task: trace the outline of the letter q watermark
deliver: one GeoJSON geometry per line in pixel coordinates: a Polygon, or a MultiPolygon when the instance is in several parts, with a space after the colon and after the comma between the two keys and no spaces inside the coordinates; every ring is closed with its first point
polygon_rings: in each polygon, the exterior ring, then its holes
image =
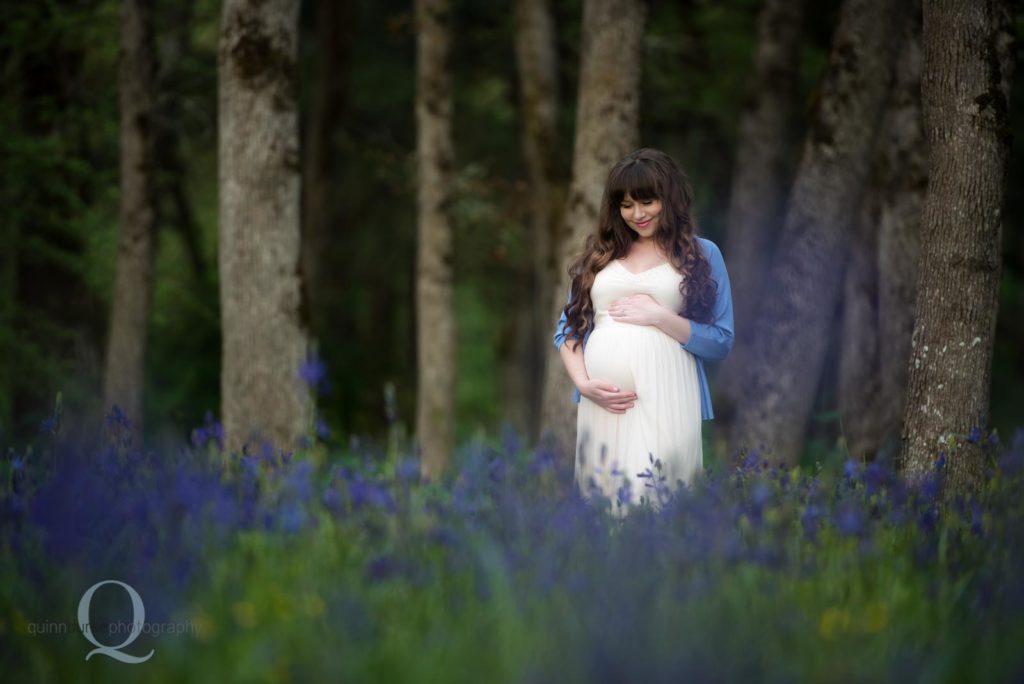
{"type": "Polygon", "coordinates": [[[134,588],[123,582],[116,580],[104,580],[93,585],[83,594],[78,607],[78,620],[81,631],[87,640],[97,647],[86,655],[85,660],[98,653],[107,656],[124,663],[135,664],[144,662],[153,656],[155,649],[151,650],[149,654],[143,657],[120,652],[138,637],[145,622],[145,608],[141,598],[134,588]],[[125,642],[115,646],[104,645],[95,638],[90,627],[90,608],[93,595],[98,588],[108,584],[115,584],[124,588],[128,593],[132,601],[133,611],[132,627],[125,642]]]}

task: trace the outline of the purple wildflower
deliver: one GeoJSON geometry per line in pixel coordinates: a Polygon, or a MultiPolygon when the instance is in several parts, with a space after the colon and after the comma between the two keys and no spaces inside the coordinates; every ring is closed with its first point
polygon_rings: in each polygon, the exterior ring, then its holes
{"type": "Polygon", "coordinates": [[[328,389],[326,364],[316,355],[311,355],[299,365],[297,372],[297,377],[307,385],[313,392],[323,392],[328,389]]]}
{"type": "Polygon", "coordinates": [[[397,464],[395,468],[395,477],[399,482],[408,483],[412,483],[418,481],[420,477],[420,468],[418,460],[414,458],[403,458],[397,464]]]}
{"type": "Polygon", "coordinates": [[[866,531],[865,518],[864,513],[858,505],[850,501],[844,501],[837,509],[834,514],[834,523],[838,531],[845,536],[861,536],[866,531]]]}
{"type": "Polygon", "coordinates": [[[212,412],[207,411],[204,416],[204,424],[192,431],[191,440],[194,447],[198,449],[202,448],[211,442],[214,442],[219,450],[223,450],[224,432],[222,424],[214,419],[212,412]]]}
{"type": "Polygon", "coordinates": [[[117,404],[113,404],[109,412],[105,417],[105,425],[109,428],[120,426],[130,430],[132,424],[130,419],[117,404]]]}

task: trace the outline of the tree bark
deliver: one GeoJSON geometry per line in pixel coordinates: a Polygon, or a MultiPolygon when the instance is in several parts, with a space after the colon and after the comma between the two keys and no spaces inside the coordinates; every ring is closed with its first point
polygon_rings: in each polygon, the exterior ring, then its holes
{"type": "Polygon", "coordinates": [[[142,437],[144,365],[149,313],[152,291],[156,212],[153,130],[155,102],[154,87],[156,72],[153,26],[153,8],[151,0],[125,0],[122,6],[119,78],[120,137],[120,207],[117,269],[106,358],[104,385],[104,409],[117,404],[133,423],[136,436],[142,437]]]}
{"type": "Polygon", "coordinates": [[[309,423],[310,393],[299,379],[297,371],[307,357],[307,338],[299,270],[300,246],[299,206],[300,202],[299,154],[295,74],[299,0],[226,0],[223,7],[219,61],[219,172],[220,194],[219,260],[223,345],[222,372],[222,409],[226,448],[237,451],[253,439],[268,439],[279,448],[290,449],[309,423]]]}
{"type": "Polygon", "coordinates": [[[840,358],[839,405],[849,450],[855,458],[867,460],[883,449],[890,453],[898,447],[913,323],[919,244],[921,207],[927,182],[920,99],[920,11],[918,7],[907,29],[897,63],[893,85],[875,144],[873,167],[846,273],[840,358]]]}
{"type": "Polygon", "coordinates": [[[900,463],[909,479],[918,480],[930,472],[939,453],[946,452],[950,491],[970,491],[980,485],[985,466],[979,449],[961,439],[988,416],[991,366],[1001,260],[1002,211],[1010,137],[1008,109],[1012,61],[1010,50],[1013,35],[1008,2],[1001,0],[925,0],[924,11],[922,99],[929,154],[929,185],[923,205],[922,249],[900,463]]]}
{"type": "Polygon", "coordinates": [[[529,223],[527,243],[531,246],[528,270],[529,287],[518,292],[519,344],[515,355],[525,365],[513,364],[514,373],[506,382],[512,405],[519,404],[523,407],[521,419],[530,440],[535,440],[539,432],[545,363],[550,323],[548,305],[552,298],[554,198],[554,152],[556,148],[558,104],[557,64],[555,28],[549,0],[515,0],[515,47],[520,86],[520,105],[522,121],[522,149],[529,190],[529,223]]]}
{"type": "Polygon", "coordinates": [[[799,463],[815,391],[822,373],[831,324],[841,289],[851,219],[860,203],[868,167],[871,146],[890,81],[891,67],[908,12],[907,5],[886,0],[846,0],[843,4],[819,105],[808,135],[777,250],[769,273],[772,295],[763,302],[754,327],[758,345],[743,373],[742,390],[732,437],[736,446],[765,450],[768,459],[790,465],[799,463]]]}
{"type": "Polygon", "coordinates": [[[335,205],[332,201],[332,191],[337,169],[337,151],[333,141],[346,102],[347,84],[347,64],[351,43],[352,5],[349,0],[320,0],[317,4],[317,56],[309,117],[304,139],[303,161],[302,252],[301,264],[310,310],[314,316],[320,312],[320,277],[321,265],[335,216],[335,205]]]}
{"type": "Polygon", "coordinates": [[[421,475],[426,479],[439,479],[449,461],[453,446],[456,326],[453,296],[453,236],[451,214],[454,155],[452,136],[452,88],[448,62],[451,33],[451,11],[449,0],[416,0],[417,35],[417,81],[416,104],[418,186],[418,236],[416,276],[417,360],[417,410],[416,433],[421,455],[421,475]]]}
{"type": "MultiPolygon", "coordinates": [[[[583,248],[585,238],[595,230],[603,187],[611,167],[639,144],[639,102],[642,48],[647,10],[641,0],[585,0],[583,8],[581,61],[572,176],[561,233],[556,240],[561,268],[549,308],[548,330],[553,333],[556,321],[565,305],[569,286],[568,263],[571,256],[583,248]]],[[[544,391],[543,431],[571,462],[574,452],[576,405],[572,402],[573,386],[552,344],[549,349],[544,391]]]]}
{"type": "Polygon", "coordinates": [[[795,121],[798,117],[797,106],[798,64],[801,26],[806,0],[766,0],[758,18],[757,43],[747,104],[741,116],[727,220],[724,254],[728,261],[737,327],[732,352],[720,365],[717,382],[716,420],[728,430],[738,401],[741,372],[749,363],[755,343],[752,324],[760,304],[773,249],[784,217],[785,201],[790,180],[788,166],[795,121]]]}

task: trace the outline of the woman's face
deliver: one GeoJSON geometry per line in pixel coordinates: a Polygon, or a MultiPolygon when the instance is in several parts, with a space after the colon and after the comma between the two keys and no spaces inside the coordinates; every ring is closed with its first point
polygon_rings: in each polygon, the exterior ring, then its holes
{"type": "Polygon", "coordinates": [[[659,220],[662,210],[662,203],[660,199],[653,199],[635,200],[627,193],[620,203],[619,207],[621,216],[625,223],[642,238],[649,238],[655,235],[658,228],[659,220]]]}

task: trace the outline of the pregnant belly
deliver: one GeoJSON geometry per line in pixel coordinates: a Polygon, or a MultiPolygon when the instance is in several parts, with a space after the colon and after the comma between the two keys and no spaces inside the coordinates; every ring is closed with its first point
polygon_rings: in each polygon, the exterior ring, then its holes
{"type": "Polygon", "coordinates": [[[590,336],[584,351],[584,361],[588,376],[592,379],[609,381],[621,390],[632,391],[636,390],[634,375],[632,346],[635,345],[637,335],[642,333],[636,326],[624,325],[598,326],[590,336]]]}

